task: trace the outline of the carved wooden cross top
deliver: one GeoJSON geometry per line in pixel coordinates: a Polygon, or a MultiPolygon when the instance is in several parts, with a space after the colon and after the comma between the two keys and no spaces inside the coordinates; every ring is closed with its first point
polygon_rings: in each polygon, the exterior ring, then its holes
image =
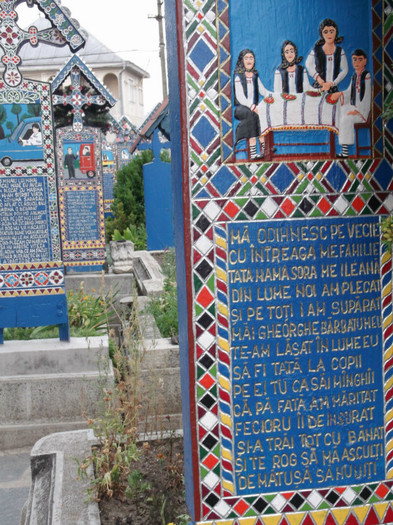
{"type": "Polygon", "coordinates": [[[4,67],[3,78],[6,85],[12,87],[16,87],[20,85],[23,79],[20,71],[21,59],[18,53],[22,46],[27,43],[33,46],[37,46],[40,42],[57,46],[63,46],[68,43],[74,52],[84,45],[85,40],[78,31],[76,23],[69,19],[67,15],[58,4],[56,0],[11,0],[0,0],[0,47],[4,53],[1,60],[4,67]],[[15,7],[24,1],[30,6],[36,5],[52,23],[52,27],[40,31],[34,26],[29,27],[28,30],[24,30],[18,26],[18,16],[15,7]]]}
{"type": "Polygon", "coordinates": [[[101,106],[105,105],[106,101],[105,97],[100,94],[90,94],[89,92],[84,94],[82,89],[81,74],[79,67],[74,66],[71,71],[71,94],[57,95],[53,95],[52,100],[55,105],[63,104],[64,105],[72,105],[73,120],[73,124],[72,126],[75,132],[80,132],[83,128],[83,119],[84,113],[82,107],[86,105],[96,104],[101,106]]]}

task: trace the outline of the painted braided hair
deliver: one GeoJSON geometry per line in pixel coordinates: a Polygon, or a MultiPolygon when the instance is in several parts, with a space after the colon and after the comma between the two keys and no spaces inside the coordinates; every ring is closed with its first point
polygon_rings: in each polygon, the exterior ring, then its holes
{"type": "Polygon", "coordinates": [[[279,68],[284,70],[293,65],[298,64],[303,60],[303,57],[298,57],[298,52],[297,47],[293,42],[289,40],[285,40],[282,45],[281,50],[282,63],[278,66],[279,68]],[[289,45],[293,46],[295,53],[295,59],[290,64],[288,61],[285,57],[285,47],[289,45]]]}
{"type": "Polygon", "coordinates": [[[323,37],[323,29],[326,27],[334,27],[336,30],[336,34],[335,43],[340,44],[344,39],[344,37],[340,36],[341,37],[338,36],[339,32],[338,26],[336,22],[333,20],[328,18],[323,20],[320,24],[319,28],[320,40],[317,41],[315,45],[318,46],[322,46],[325,42],[325,41],[323,37]]]}
{"type": "Polygon", "coordinates": [[[248,54],[252,54],[254,58],[254,66],[252,70],[251,69],[252,72],[257,74],[257,71],[255,67],[255,55],[253,51],[249,49],[243,49],[239,54],[235,67],[234,72],[234,74],[245,73],[246,71],[243,60],[245,55],[248,54]]]}

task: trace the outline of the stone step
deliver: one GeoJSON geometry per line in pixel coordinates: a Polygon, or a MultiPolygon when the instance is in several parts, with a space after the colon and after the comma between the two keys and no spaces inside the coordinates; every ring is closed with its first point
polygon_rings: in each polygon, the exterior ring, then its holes
{"type": "Polygon", "coordinates": [[[94,296],[101,294],[116,294],[115,299],[115,303],[118,304],[121,298],[125,296],[132,296],[134,292],[134,277],[133,273],[121,274],[114,274],[110,273],[106,274],[98,273],[68,273],[65,278],[65,287],[67,292],[71,290],[78,291],[82,281],[85,292],[94,296]]]}
{"type": "Polygon", "coordinates": [[[4,378],[0,378],[0,425],[13,423],[18,424],[22,422],[71,421],[76,418],[81,419],[84,413],[95,413],[97,404],[101,399],[100,377],[98,373],[90,372],[82,372],[84,373],[52,374],[28,376],[11,376],[4,378]]]}
{"type": "Polygon", "coordinates": [[[53,431],[79,429],[84,426],[84,413],[93,418],[97,413],[102,403],[102,388],[105,383],[113,384],[113,370],[108,355],[108,336],[72,339],[69,343],[56,340],[8,341],[0,349],[0,448],[8,449],[32,445],[41,437],[53,431]]]}
{"type": "Polygon", "coordinates": [[[164,278],[159,264],[150,252],[142,250],[134,252],[133,257],[133,271],[138,288],[143,296],[159,295],[162,293],[164,286],[164,278]]]}
{"type": "Polygon", "coordinates": [[[7,341],[0,348],[0,378],[11,376],[78,373],[85,372],[97,372],[100,360],[104,358],[103,365],[107,359],[107,351],[103,352],[103,347],[108,348],[108,340],[107,336],[89,338],[87,342],[85,337],[71,338],[70,342],[62,342],[55,339],[44,339],[25,341],[7,341]]]}
{"type": "Polygon", "coordinates": [[[0,437],[0,450],[10,450],[29,447],[44,436],[54,433],[88,429],[88,427],[86,419],[81,417],[79,421],[75,420],[68,422],[54,422],[26,423],[6,425],[1,424],[0,437]]]}
{"type": "Polygon", "coordinates": [[[139,362],[135,363],[130,358],[130,367],[132,376],[135,372],[140,376],[139,386],[142,394],[141,403],[145,416],[154,419],[156,416],[181,414],[181,391],[180,382],[179,349],[179,345],[172,345],[169,339],[158,338],[160,339],[144,339],[139,362]]]}

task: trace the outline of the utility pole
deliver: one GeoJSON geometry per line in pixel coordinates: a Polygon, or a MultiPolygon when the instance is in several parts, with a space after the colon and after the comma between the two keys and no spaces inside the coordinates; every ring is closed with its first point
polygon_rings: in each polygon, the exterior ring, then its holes
{"type": "Polygon", "coordinates": [[[166,62],[163,23],[162,7],[163,1],[161,0],[157,0],[157,16],[148,16],[148,18],[155,18],[159,25],[159,55],[161,63],[162,85],[163,99],[168,95],[167,82],[166,62]]]}

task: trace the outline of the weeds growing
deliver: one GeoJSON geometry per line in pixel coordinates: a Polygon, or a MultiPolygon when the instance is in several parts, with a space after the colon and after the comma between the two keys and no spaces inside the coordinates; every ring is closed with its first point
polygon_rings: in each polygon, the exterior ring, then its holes
{"type": "MultiPolygon", "coordinates": [[[[117,294],[116,292],[101,293],[97,295],[93,295],[86,292],[82,281],[77,291],[70,290],[67,294],[68,313],[71,337],[92,337],[101,335],[108,332],[108,327],[114,316],[112,308],[113,303],[117,294]]],[[[40,326],[42,327],[28,328],[16,327],[4,329],[4,340],[25,340],[54,338],[58,337],[58,326],[40,326]]]]}
{"type": "Polygon", "coordinates": [[[125,318],[120,318],[122,335],[120,344],[111,338],[115,380],[112,388],[104,390],[104,404],[102,416],[87,422],[94,431],[97,439],[97,445],[89,456],[78,464],[79,477],[90,480],[89,498],[100,502],[101,523],[117,523],[113,517],[118,505],[124,517],[128,511],[136,525],[148,523],[166,525],[170,522],[177,524],[177,516],[185,515],[183,468],[183,457],[181,447],[182,443],[170,432],[170,439],[140,442],[139,438],[142,425],[149,421],[149,417],[160,419],[157,413],[161,407],[151,402],[149,386],[145,382],[158,383],[153,370],[147,380],[146,371],[142,371],[142,361],[146,351],[138,316],[137,297],[134,297],[134,307],[125,318]],[[95,473],[94,478],[88,478],[92,469],[95,473]],[[104,521],[107,514],[109,521],[104,521]]]}
{"type": "Polygon", "coordinates": [[[148,312],[154,316],[157,325],[162,337],[172,337],[178,335],[178,321],[177,298],[177,292],[175,268],[175,254],[174,250],[168,250],[164,252],[162,264],[162,270],[165,277],[164,282],[164,292],[158,297],[153,297],[150,301],[148,307],[148,312]]]}

